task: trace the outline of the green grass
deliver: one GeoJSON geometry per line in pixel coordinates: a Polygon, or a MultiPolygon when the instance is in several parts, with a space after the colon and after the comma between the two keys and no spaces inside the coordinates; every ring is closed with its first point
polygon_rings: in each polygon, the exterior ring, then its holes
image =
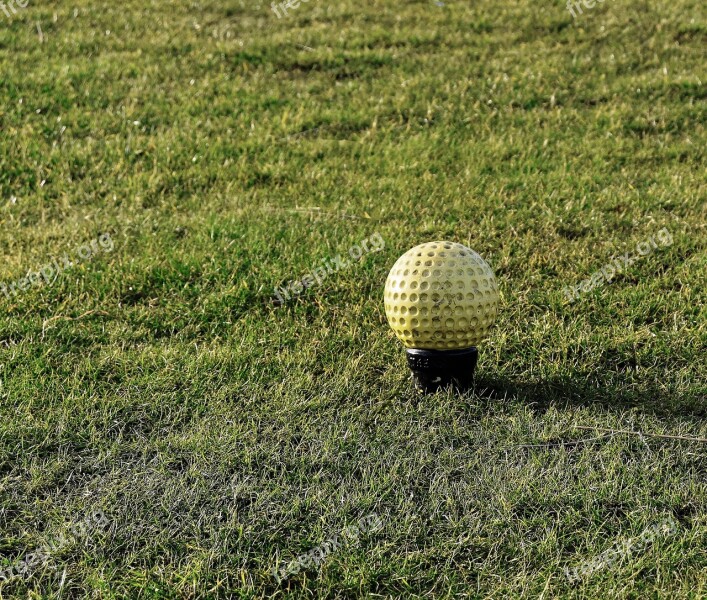
{"type": "Polygon", "coordinates": [[[33,0],[10,21],[0,12],[0,281],[12,282],[107,232],[116,246],[61,274],[54,283],[0,300],[0,571],[93,511],[103,510],[111,526],[64,546],[31,575],[0,584],[1,598],[707,598],[707,443],[653,437],[660,434],[707,438],[705,99],[706,12],[699,1],[604,2],[573,21],[563,2],[336,2],[312,0],[278,20],[268,6],[230,0],[183,3],[33,0]],[[410,246],[436,239],[456,240],[475,249],[493,266],[502,295],[497,326],[482,348],[474,393],[420,396],[412,389],[402,347],[385,321],[381,291],[389,268],[410,246]],[[273,289],[378,232],[386,248],[370,254],[281,307],[273,299],[273,289]],[[379,514],[385,527],[278,584],[271,570],[323,543],[366,514],[379,514]],[[570,305],[562,292],[666,227],[674,240],[570,305]],[[671,517],[679,529],[573,585],[563,574],[671,517]],[[645,436],[578,430],[575,425],[637,431],[645,436]]]}

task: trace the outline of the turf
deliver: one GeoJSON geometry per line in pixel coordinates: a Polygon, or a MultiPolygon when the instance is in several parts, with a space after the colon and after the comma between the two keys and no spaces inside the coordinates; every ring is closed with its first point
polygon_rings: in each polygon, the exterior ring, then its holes
{"type": "Polygon", "coordinates": [[[707,443],[655,436],[707,437],[705,191],[705,9],[699,1],[605,2],[573,19],[562,2],[308,2],[279,20],[268,5],[213,0],[184,3],[32,0],[10,20],[0,12],[0,283],[20,285],[25,276],[94,240],[92,257],[24,290],[0,295],[0,571],[13,565],[86,516],[102,510],[110,524],[70,539],[35,568],[0,584],[1,598],[707,598],[707,443]],[[388,269],[410,246],[437,238],[462,242],[485,257],[496,273],[502,297],[496,327],[481,349],[474,391],[420,396],[412,388],[401,345],[386,324],[381,293],[388,269]],[[377,233],[386,244],[282,303],[273,291],[377,233]],[[280,582],[272,573],[372,513],[384,524],[280,582]],[[569,302],[564,292],[666,228],[673,243],[657,247],[606,283],[569,302]],[[677,526],[572,582],[565,575],[668,519],[677,526]]]}

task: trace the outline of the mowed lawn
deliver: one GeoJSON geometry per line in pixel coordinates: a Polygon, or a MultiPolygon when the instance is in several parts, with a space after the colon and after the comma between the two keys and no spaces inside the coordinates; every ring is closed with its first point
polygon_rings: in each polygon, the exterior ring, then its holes
{"type": "Polygon", "coordinates": [[[562,1],[303,2],[279,18],[268,4],[227,0],[123,2],[32,0],[0,14],[0,569],[0,598],[707,598],[707,393],[706,226],[707,15],[700,0],[598,3],[574,19],[562,1]],[[460,242],[479,252],[496,272],[501,298],[496,327],[482,346],[474,392],[420,396],[412,387],[403,349],[384,319],[383,286],[390,266],[411,246],[436,239],[460,242]],[[320,561],[288,566],[372,514],[383,526],[363,529],[320,561]],[[274,293],[338,257],[348,259],[305,290],[274,293]],[[607,280],[594,275],[628,254],[635,259],[607,280]],[[593,279],[572,303],[562,291],[593,279]],[[76,528],[100,511],[109,523],[76,528]]]}

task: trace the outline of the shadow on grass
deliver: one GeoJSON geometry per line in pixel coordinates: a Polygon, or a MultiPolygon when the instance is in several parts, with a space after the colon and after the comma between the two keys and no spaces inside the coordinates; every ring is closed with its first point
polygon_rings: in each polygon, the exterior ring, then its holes
{"type": "Polygon", "coordinates": [[[475,380],[475,391],[478,396],[491,401],[514,397],[529,404],[533,410],[540,414],[555,406],[586,406],[598,404],[613,410],[639,409],[643,412],[665,417],[693,417],[704,419],[707,415],[707,404],[704,396],[693,390],[687,395],[675,393],[653,384],[638,386],[629,381],[623,386],[608,381],[590,380],[588,375],[585,379],[553,378],[541,381],[525,382],[515,380],[480,377],[475,380]]]}

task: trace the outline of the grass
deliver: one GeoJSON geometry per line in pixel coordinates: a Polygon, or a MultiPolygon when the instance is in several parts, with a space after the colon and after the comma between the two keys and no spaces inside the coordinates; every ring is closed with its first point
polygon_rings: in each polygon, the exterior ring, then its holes
{"type": "Polygon", "coordinates": [[[103,510],[111,525],[65,545],[31,573],[0,584],[1,598],[705,598],[707,589],[707,444],[654,436],[706,437],[705,165],[704,10],[696,0],[601,4],[574,20],[561,2],[330,3],[312,0],[279,20],[268,6],[225,1],[124,3],[31,1],[10,20],[0,15],[0,281],[6,285],[107,233],[115,244],[41,286],[0,298],[0,569],[8,567],[93,511],[103,510]],[[458,240],[482,254],[494,268],[502,295],[497,326],[480,351],[477,386],[471,393],[418,396],[412,389],[401,345],[386,325],[381,292],[387,271],[408,247],[434,239],[458,240]],[[377,232],[386,248],[367,255],[281,307],[272,290],[377,232]],[[385,525],[279,584],[271,572],[373,512],[385,525]],[[663,228],[674,238],[605,284],[568,304],[561,289],[579,282],[663,228]],[[677,530],[572,584],[563,574],[668,519],[675,519],[677,530]],[[644,436],[579,430],[575,425],[642,432],[644,436]]]}

